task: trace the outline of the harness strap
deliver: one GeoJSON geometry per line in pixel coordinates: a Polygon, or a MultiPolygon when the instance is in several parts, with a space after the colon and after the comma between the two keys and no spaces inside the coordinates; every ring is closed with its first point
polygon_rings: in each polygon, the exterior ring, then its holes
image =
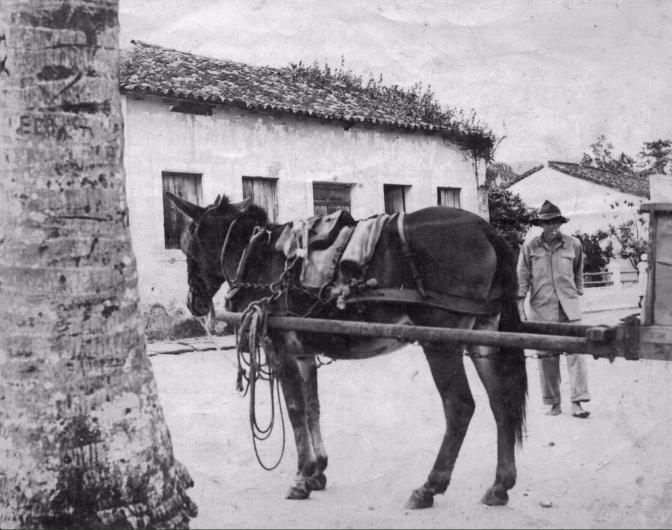
{"type": "Polygon", "coordinates": [[[228,246],[228,244],[233,227],[237,221],[235,218],[229,225],[222,248],[220,252],[220,266],[222,274],[226,281],[231,288],[231,283],[229,278],[225,270],[224,263],[224,258],[225,252],[228,246]]]}
{"type": "Polygon", "coordinates": [[[254,229],[253,233],[247,246],[244,250],[239,261],[234,282],[238,282],[238,281],[242,276],[244,272],[248,257],[255,245],[257,241],[263,234],[267,232],[265,229],[257,226],[254,229]]]}
{"type": "Polygon", "coordinates": [[[451,311],[480,315],[490,315],[501,311],[501,302],[499,297],[484,299],[473,299],[460,296],[432,291],[428,291],[424,295],[415,289],[383,288],[375,288],[368,291],[351,295],[344,299],[344,309],[347,304],[370,303],[415,304],[434,307],[451,311]]]}
{"type": "Polygon", "coordinates": [[[427,298],[428,296],[423,283],[411,251],[406,232],[404,222],[405,216],[405,212],[399,212],[397,220],[397,227],[401,243],[401,252],[408,265],[419,292],[423,298],[427,298]]]}

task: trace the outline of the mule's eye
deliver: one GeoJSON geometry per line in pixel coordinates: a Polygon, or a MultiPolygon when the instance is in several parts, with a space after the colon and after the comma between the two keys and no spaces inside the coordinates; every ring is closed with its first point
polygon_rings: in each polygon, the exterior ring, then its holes
{"type": "Polygon", "coordinates": [[[194,235],[196,231],[197,227],[195,223],[190,223],[188,226],[188,232],[192,235],[194,235]]]}

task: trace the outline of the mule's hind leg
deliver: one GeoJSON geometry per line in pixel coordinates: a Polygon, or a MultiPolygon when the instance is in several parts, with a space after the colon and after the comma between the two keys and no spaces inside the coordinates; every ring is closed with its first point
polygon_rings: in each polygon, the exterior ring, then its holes
{"type": "Polygon", "coordinates": [[[304,396],[309,430],[311,436],[311,440],[316,459],[314,472],[307,480],[308,486],[313,490],[321,490],[325,489],[327,481],[324,471],[327,467],[328,459],[321,434],[320,425],[320,408],[318,390],[318,385],[317,364],[316,357],[299,359],[299,364],[304,383],[304,396]]]}
{"type": "Polygon", "coordinates": [[[475,407],[473,397],[470,390],[464,367],[461,347],[451,346],[423,345],[424,351],[429,364],[432,375],[442,400],[446,422],[446,431],[437,458],[425,484],[412,493],[409,504],[412,509],[426,508],[433,505],[433,496],[438,493],[443,493],[448,487],[455,463],[475,407]]]}
{"type": "MultiPolygon", "coordinates": [[[[494,484],[488,489],[481,501],[487,505],[505,505],[509,498],[507,491],[515,485],[516,479],[515,454],[516,433],[522,428],[521,424],[524,404],[518,403],[522,392],[524,401],[525,388],[517,388],[521,384],[525,387],[526,383],[521,383],[515,368],[507,370],[502,362],[507,360],[495,357],[506,354],[496,347],[471,345],[469,349],[478,374],[485,387],[496,423],[497,431],[497,464],[494,484]]],[[[478,318],[473,329],[497,330],[499,317],[495,315],[478,318]]],[[[524,371],[524,356],[522,360],[524,371]]]]}

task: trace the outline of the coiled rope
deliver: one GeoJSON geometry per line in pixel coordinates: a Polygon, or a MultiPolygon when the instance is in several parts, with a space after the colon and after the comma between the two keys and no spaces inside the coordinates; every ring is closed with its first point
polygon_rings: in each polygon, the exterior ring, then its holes
{"type": "Polygon", "coordinates": [[[280,395],[280,389],[277,379],[277,372],[279,365],[277,353],[273,344],[267,333],[267,326],[269,310],[267,298],[250,304],[243,313],[237,339],[237,357],[238,371],[236,387],[243,397],[249,392],[249,419],[252,435],[255,455],[262,468],[269,471],[275,469],[280,463],[284,455],[286,437],[285,424],[280,395]],[[271,466],[266,465],[262,460],[259,452],[258,443],[266,440],[270,437],[275,425],[276,411],[276,401],[282,429],[282,446],[280,454],[276,462],[271,466]],[[268,422],[265,426],[261,426],[257,420],[256,385],[259,380],[266,382],[268,386],[270,399],[270,416],[268,422]]]}

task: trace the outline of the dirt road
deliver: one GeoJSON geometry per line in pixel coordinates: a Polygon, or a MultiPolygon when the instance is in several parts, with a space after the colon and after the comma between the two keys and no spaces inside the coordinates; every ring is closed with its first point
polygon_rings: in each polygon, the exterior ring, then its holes
{"type": "MultiPolygon", "coordinates": [[[[436,496],[434,508],[409,512],[404,506],[412,490],[423,483],[436,455],[444,429],[441,405],[420,347],[411,345],[396,353],[364,361],[339,361],[319,369],[323,432],[329,455],[327,490],[313,493],[308,501],[283,500],[296,466],[294,442],[288,425],[286,455],[279,468],[269,473],[258,466],[253,452],[247,416],[249,402],[235,393],[234,352],[207,351],[151,357],[176,456],[187,466],[196,484],[190,492],[200,511],[191,527],[204,528],[672,528],[672,365],[661,361],[589,360],[592,416],[584,421],[570,416],[567,383],[563,381],[563,415],[546,417],[540,400],[536,359],[528,359],[529,395],[527,439],[518,453],[518,481],[505,508],[486,507],[478,501],[493,480],[496,459],[494,423],[483,387],[468,359],[466,365],[477,407],[446,495],[436,496]]],[[[280,450],[280,438],[274,438],[261,449],[270,464],[280,450]]],[[[567,368],[561,359],[563,377],[567,368]]]]}

